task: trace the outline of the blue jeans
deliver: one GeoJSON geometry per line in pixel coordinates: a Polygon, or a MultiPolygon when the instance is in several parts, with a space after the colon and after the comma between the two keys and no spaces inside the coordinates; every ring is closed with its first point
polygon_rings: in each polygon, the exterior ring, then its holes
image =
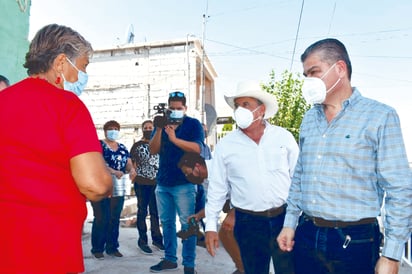
{"type": "Polygon", "coordinates": [[[140,185],[134,182],[134,188],[137,198],[138,205],[137,218],[137,228],[139,235],[138,245],[139,244],[147,245],[148,243],[147,230],[146,219],[148,211],[147,209],[149,208],[150,218],[150,226],[152,241],[155,243],[163,244],[163,237],[160,230],[159,223],[159,218],[157,206],[156,201],[155,192],[156,185],[140,185]]]}
{"type": "Polygon", "coordinates": [[[246,274],[265,274],[269,273],[271,257],[276,274],[293,273],[293,260],[291,252],[284,252],[279,249],[276,239],[282,228],[284,220],[285,212],[279,215],[271,218],[252,215],[235,210],[235,219],[234,234],[239,247],[244,268],[246,274]]]}
{"type": "Polygon", "coordinates": [[[312,221],[302,216],[296,229],[294,251],[295,249],[295,268],[297,274],[321,274],[325,273],[354,274],[360,273],[365,274],[373,274],[375,265],[379,257],[379,248],[381,240],[381,236],[378,223],[353,226],[342,228],[328,228],[315,226],[312,221]]]}
{"type": "MultiPolygon", "coordinates": [[[[195,213],[195,204],[196,192],[195,185],[191,184],[184,184],[170,187],[157,185],[155,192],[156,196],[160,219],[162,224],[165,250],[165,259],[173,262],[177,262],[177,258],[176,254],[177,250],[176,219],[176,215],[177,213],[183,230],[187,230],[189,226],[187,218],[195,213]]],[[[189,267],[195,267],[196,247],[196,235],[194,235],[182,241],[182,258],[183,256],[182,265],[189,267]]]]}
{"type": "Polygon", "coordinates": [[[109,254],[118,251],[119,244],[118,240],[120,219],[121,212],[123,208],[124,202],[124,196],[119,196],[117,197],[105,198],[98,202],[91,202],[93,210],[94,218],[92,226],[92,232],[91,237],[92,247],[91,251],[94,255],[94,253],[101,253],[104,251],[109,254]]]}

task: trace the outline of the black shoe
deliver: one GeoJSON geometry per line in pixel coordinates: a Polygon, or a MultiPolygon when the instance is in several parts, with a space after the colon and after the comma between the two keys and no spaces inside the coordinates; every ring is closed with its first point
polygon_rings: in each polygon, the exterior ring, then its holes
{"type": "Polygon", "coordinates": [[[138,244],[138,246],[143,254],[150,255],[154,254],[153,253],[152,249],[146,244],[138,244]]]}
{"type": "Polygon", "coordinates": [[[163,260],[159,262],[159,263],[155,265],[150,267],[150,272],[155,272],[155,273],[159,272],[166,271],[176,270],[177,268],[177,263],[172,262],[168,260],[163,259],[163,260]]]}
{"type": "Polygon", "coordinates": [[[96,252],[98,253],[92,253],[95,258],[101,260],[105,259],[104,258],[104,254],[100,252],[96,252]]]}
{"type": "Polygon", "coordinates": [[[164,243],[159,242],[161,243],[157,242],[153,242],[152,245],[158,249],[158,250],[163,251],[165,250],[165,248],[163,244],[164,243]]]}
{"type": "Polygon", "coordinates": [[[123,254],[118,251],[114,251],[116,252],[107,253],[108,255],[116,257],[123,257],[123,254]]]}
{"type": "Polygon", "coordinates": [[[184,274],[195,274],[197,273],[195,269],[192,267],[186,267],[185,265],[184,270],[184,274]]]}

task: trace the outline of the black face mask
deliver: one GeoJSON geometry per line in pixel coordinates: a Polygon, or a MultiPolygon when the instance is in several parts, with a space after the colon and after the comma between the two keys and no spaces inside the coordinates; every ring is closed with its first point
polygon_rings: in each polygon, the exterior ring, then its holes
{"type": "Polygon", "coordinates": [[[150,139],[152,132],[151,130],[147,131],[143,131],[143,135],[144,139],[150,139]]]}
{"type": "Polygon", "coordinates": [[[195,184],[202,184],[204,180],[204,179],[201,178],[193,175],[194,174],[190,174],[186,176],[186,179],[192,183],[195,184]]]}

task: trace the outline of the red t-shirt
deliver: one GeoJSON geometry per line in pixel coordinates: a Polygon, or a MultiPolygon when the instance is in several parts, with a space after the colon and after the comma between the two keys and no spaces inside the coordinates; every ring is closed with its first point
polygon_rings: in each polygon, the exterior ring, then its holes
{"type": "Polygon", "coordinates": [[[101,148],[91,116],[83,102],[73,93],[59,89],[40,79],[28,78],[0,92],[0,142],[0,208],[2,224],[0,230],[0,273],[54,273],[83,272],[84,268],[81,243],[82,227],[87,213],[85,204],[86,200],[77,187],[71,174],[70,159],[75,156],[87,152],[101,152],[101,148]]]}

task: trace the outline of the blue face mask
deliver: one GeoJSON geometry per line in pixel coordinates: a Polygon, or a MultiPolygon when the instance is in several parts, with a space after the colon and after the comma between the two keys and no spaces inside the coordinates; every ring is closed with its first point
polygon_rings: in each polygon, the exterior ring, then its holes
{"type": "Polygon", "coordinates": [[[79,97],[86,86],[88,81],[88,75],[84,72],[80,70],[66,57],[67,61],[78,71],[78,80],[75,82],[74,83],[66,81],[66,80],[63,74],[62,73],[62,77],[64,81],[64,89],[70,91],[71,91],[77,95],[79,97]]]}
{"type": "Polygon", "coordinates": [[[107,130],[106,135],[109,140],[114,141],[118,139],[119,137],[119,130],[107,130]]]}
{"type": "Polygon", "coordinates": [[[171,110],[170,114],[170,118],[175,119],[180,119],[184,117],[184,110],[171,110]]]}

